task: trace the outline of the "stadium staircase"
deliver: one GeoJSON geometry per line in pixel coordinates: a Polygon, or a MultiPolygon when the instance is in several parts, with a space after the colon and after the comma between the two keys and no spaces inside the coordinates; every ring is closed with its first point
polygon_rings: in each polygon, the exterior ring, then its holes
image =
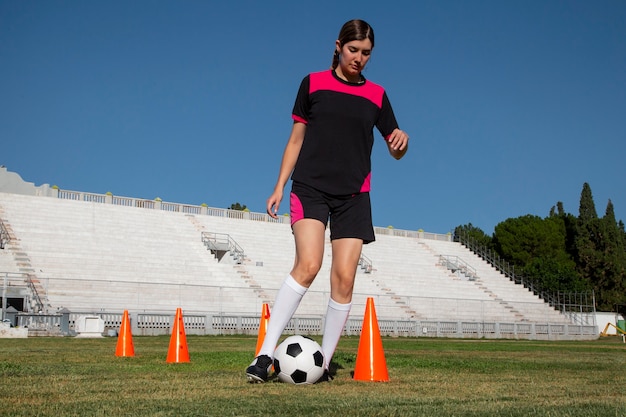
{"type": "Polygon", "coordinates": [[[0,270],[4,275],[7,281],[6,285],[9,290],[7,293],[7,298],[24,297],[30,301],[30,310],[37,312],[47,312],[50,306],[47,300],[47,295],[45,289],[41,284],[27,254],[23,250],[18,239],[16,237],[10,224],[6,218],[2,205],[0,205],[0,220],[1,242],[0,249],[11,255],[13,262],[5,262],[5,257],[1,257],[0,267],[8,266],[0,270]]]}
{"type": "Polygon", "coordinates": [[[526,288],[509,280],[506,276],[494,267],[477,256],[468,248],[457,242],[447,242],[429,241],[424,244],[429,246],[434,252],[445,253],[463,259],[471,261],[477,277],[474,283],[479,289],[487,294],[494,301],[513,313],[519,321],[537,322],[562,323],[566,324],[570,322],[567,316],[563,315],[526,288]]]}
{"type": "Polygon", "coordinates": [[[238,276],[260,299],[262,303],[271,303],[271,297],[255,279],[251,274],[247,266],[251,261],[247,258],[243,249],[230,235],[212,232],[207,232],[205,226],[193,215],[187,215],[187,217],[201,234],[203,243],[219,262],[229,259],[224,257],[229,255],[234,264],[233,267],[238,276]]]}

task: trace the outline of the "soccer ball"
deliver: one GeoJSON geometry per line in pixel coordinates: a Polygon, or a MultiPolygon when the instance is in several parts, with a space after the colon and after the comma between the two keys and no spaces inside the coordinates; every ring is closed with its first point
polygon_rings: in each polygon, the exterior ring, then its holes
{"type": "Polygon", "coordinates": [[[274,355],[274,369],[277,376],[280,381],[297,385],[314,384],[323,375],[325,359],[320,345],[312,339],[304,336],[297,335],[288,337],[276,348],[274,355]]]}

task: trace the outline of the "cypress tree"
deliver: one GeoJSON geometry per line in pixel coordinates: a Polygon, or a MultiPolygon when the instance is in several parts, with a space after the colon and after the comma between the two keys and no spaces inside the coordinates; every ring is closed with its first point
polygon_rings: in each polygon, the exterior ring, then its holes
{"type": "Polygon", "coordinates": [[[600,265],[600,257],[598,253],[597,247],[600,225],[592,195],[591,189],[588,183],[584,183],[580,198],[579,213],[576,226],[575,249],[575,259],[579,275],[585,281],[596,291],[596,299],[599,306],[603,303],[601,295],[599,293],[601,285],[600,283],[601,279],[598,273],[600,265]]]}
{"type": "Polygon", "coordinates": [[[606,210],[605,215],[602,219],[601,230],[602,243],[599,249],[601,250],[601,281],[602,300],[605,306],[609,308],[622,303],[626,300],[626,254],[623,237],[620,228],[615,218],[613,202],[609,199],[606,210]]]}
{"type": "Polygon", "coordinates": [[[579,209],[579,220],[583,223],[587,223],[594,220],[598,218],[591,190],[591,188],[588,183],[585,182],[581,193],[579,209]]]}
{"type": "Polygon", "coordinates": [[[626,261],[625,244],[621,227],[616,221],[612,201],[608,202],[604,217],[598,219],[589,184],[585,183],[581,195],[578,222],[575,243],[577,269],[583,279],[590,283],[595,292],[598,310],[613,311],[615,304],[623,303],[626,299],[626,284],[625,279],[626,261]]]}

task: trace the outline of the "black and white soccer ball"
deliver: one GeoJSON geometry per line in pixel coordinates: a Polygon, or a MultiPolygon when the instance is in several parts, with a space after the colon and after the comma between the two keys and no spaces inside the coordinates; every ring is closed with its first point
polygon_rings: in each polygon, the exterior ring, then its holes
{"type": "Polygon", "coordinates": [[[324,365],[325,361],[323,352],[319,344],[312,339],[304,336],[297,335],[286,338],[276,349],[274,355],[274,369],[277,376],[280,381],[297,385],[312,384],[318,381],[324,372],[324,365]]]}

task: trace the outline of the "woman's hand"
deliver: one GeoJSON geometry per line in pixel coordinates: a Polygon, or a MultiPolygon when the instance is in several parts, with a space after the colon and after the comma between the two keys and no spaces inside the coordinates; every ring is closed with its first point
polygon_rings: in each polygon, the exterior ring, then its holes
{"type": "Polygon", "coordinates": [[[389,151],[392,157],[396,159],[401,159],[406,153],[408,149],[408,145],[409,137],[406,133],[398,128],[396,128],[386,139],[389,151]]]}
{"type": "Polygon", "coordinates": [[[277,220],[277,215],[279,208],[281,202],[283,197],[283,189],[276,189],[273,193],[267,200],[267,205],[266,210],[269,216],[277,220]]]}

